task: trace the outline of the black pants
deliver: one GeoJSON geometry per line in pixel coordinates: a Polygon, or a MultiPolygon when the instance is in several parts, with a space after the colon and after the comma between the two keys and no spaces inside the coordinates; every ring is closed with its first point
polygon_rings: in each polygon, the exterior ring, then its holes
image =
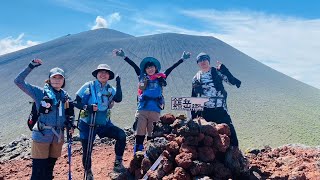
{"type": "Polygon", "coordinates": [[[230,128],[231,134],[230,141],[230,145],[233,146],[239,146],[238,140],[235,129],[233,125],[232,121],[229,115],[225,109],[221,107],[218,108],[204,108],[204,111],[202,112],[202,116],[206,121],[218,123],[218,124],[222,123],[226,123],[230,128]]]}
{"type": "MultiPolygon", "coordinates": [[[[112,138],[116,140],[115,148],[115,152],[116,156],[121,157],[123,156],[126,144],[126,135],[124,131],[120,128],[116,126],[115,126],[111,123],[107,124],[109,125],[104,126],[96,127],[93,135],[94,135],[92,140],[93,142],[97,133],[100,138],[107,137],[112,138]]],[[[89,153],[87,158],[88,141],[89,131],[89,125],[82,121],[80,121],[79,125],[80,133],[80,137],[82,145],[83,153],[82,159],[83,165],[86,170],[90,170],[91,166],[91,153],[89,153]],[[86,167],[86,164],[86,160],[88,160],[88,163],[86,167]]],[[[92,151],[92,150],[93,149],[89,150],[92,151]]]]}
{"type": "Polygon", "coordinates": [[[31,180],[52,180],[53,178],[53,171],[55,164],[55,163],[57,159],[55,158],[50,158],[50,157],[46,159],[32,159],[32,171],[31,180]]]}

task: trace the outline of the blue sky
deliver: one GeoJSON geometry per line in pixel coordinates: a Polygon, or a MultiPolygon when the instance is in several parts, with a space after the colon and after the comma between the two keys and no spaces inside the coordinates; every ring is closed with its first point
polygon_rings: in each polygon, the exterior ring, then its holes
{"type": "Polygon", "coordinates": [[[261,62],[287,75],[320,89],[320,61],[318,57],[320,48],[320,1],[312,0],[307,1],[277,0],[207,0],[198,1],[194,0],[178,0],[164,1],[156,0],[152,1],[142,0],[130,1],[100,0],[11,0],[1,2],[0,11],[0,55],[54,39],[67,34],[73,34],[96,28],[109,28],[133,35],[139,36],[167,32],[171,32],[187,34],[213,36],[225,42],[261,62]]]}

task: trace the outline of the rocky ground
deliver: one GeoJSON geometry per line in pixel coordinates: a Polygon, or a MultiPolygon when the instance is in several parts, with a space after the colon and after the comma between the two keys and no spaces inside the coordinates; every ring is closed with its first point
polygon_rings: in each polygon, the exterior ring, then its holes
{"type": "MultiPolygon", "coordinates": [[[[286,145],[281,147],[275,148],[266,147],[260,150],[256,149],[244,152],[245,157],[248,163],[248,175],[244,178],[247,179],[302,180],[306,179],[320,180],[320,147],[308,147],[300,145],[286,145]]],[[[133,174],[129,173],[133,163],[133,145],[132,147],[133,137],[132,132],[128,128],[126,131],[128,141],[124,156],[124,164],[129,170],[122,174],[116,174],[112,172],[114,159],[114,141],[110,139],[96,139],[93,151],[93,169],[95,180],[116,179],[135,179],[133,174]]],[[[29,179],[31,174],[30,143],[30,138],[22,137],[17,140],[9,144],[0,146],[0,180],[5,179],[29,179]]],[[[176,164],[173,159],[173,164],[169,173],[163,176],[168,179],[181,179],[178,177],[184,177],[183,180],[196,178],[190,174],[197,174],[192,165],[182,164],[176,160],[176,164]],[[188,176],[174,176],[174,174],[186,174],[188,172],[188,176]],[[184,172],[184,168],[189,169],[184,172]]],[[[83,179],[83,170],[81,161],[82,149],[77,137],[75,137],[72,148],[72,173],[73,179],[83,179]]],[[[54,172],[54,179],[68,179],[67,149],[65,144],[62,157],[58,159],[54,172]]],[[[207,161],[207,163],[216,164],[215,160],[219,157],[211,157],[210,154],[203,156],[207,150],[211,151],[209,147],[217,147],[212,142],[210,137],[205,136],[206,144],[210,143],[210,146],[197,147],[198,156],[196,161],[193,161],[193,165],[196,162],[201,164],[201,161],[207,161]],[[202,153],[199,151],[206,150],[202,153]]],[[[188,154],[184,145],[180,147],[179,142],[181,142],[171,135],[165,139],[170,140],[167,146],[162,147],[171,153],[168,154],[173,154],[176,149],[182,149],[185,152],[180,152],[183,156],[178,154],[178,150],[176,158],[184,159],[188,160],[188,154]]],[[[168,157],[158,169],[168,169],[169,157],[167,153],[166,157],[168,157]]],[[[174,130],[183,134],[187,132],[185,127],[174,130]]],[[[197,178],[208,179],[213,179],[212,176],[207,176],[203,174],[197,178]]],[[[156,171],[150,172],[150,179],[157,177],[156,171]]],[[[225,172],[229,172],[223,165],[218,167],[225,172]]],[[[195,143],[194,139],[188,139],[182,142],[188,142],[195,143]]],[[[219,150],[224,151],[221,145],[219,150]]],[[[150,156],[155,154],[152,151],[150,156]]],[[[191,155],[190,159],[194,160],[191,155]]],[[[213,132],[209,130],[209,134],[213,132]]],[[[163,124],[161,126],[167,126],[163,124]]]]}

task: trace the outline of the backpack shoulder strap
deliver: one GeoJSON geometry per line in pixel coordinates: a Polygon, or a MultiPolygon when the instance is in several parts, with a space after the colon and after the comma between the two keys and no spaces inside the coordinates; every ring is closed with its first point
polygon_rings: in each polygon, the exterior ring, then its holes
{"type": "Polygon", "coordinates": [[[201,71],[198,71],[196,75],[196,78],[199,82],[201,79],[201,71]]]}
{"type": "Polygon", "coordinates": [[[32,103],[32,112],[36,112],[37,116],[38,115],[40,114],[37,108],[36,103],[34,100],[32,103]]]}

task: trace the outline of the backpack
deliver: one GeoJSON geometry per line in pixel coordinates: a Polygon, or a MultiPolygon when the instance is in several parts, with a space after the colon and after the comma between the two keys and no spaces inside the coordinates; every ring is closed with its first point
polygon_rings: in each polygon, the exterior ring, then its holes
{"type": "Polygon", "coordinates": [[[145,101],[144,105],[143,105],[144,107],[147,106],[149,100],[157,101],[158,103],[158,105],[161,110],[163,110],[165,105],[164,97],[162,93],[163,93],[163,87],[167,85],[165,78],[161,77],[159,77],[153,80],[153,81],[156,80],[158,81],[156,82],[160,87],[161,88],[159,96],[155,97],[150,97],[144,94],[143,94],[146,89],[147,91],[147,87],[150,80],[145,76],[139,77],[139,83],[137,99],[137,103],[138,105],[139,101],[145,101]]]}
{"type": "MultiPolygon", "coordinates": [[[[29,102],[29,104],[33,104],[32,105],[31,111],[28,117],[27,121],[28,129],[29,127],[30,131],[32,131],[34,126],[37,122],[40,115],[40,112],[47,114],[48,113],[51,111],[51,107],[49,108],[43,108],[40,104],[39,112],[37,109],[36,104],[33,100],[33,102],[29,102]],[[46,112],[43,112],[44,111],[46,112]]],[[[48,95],[47,97],[45,92],[44,91],[44,96],[43,100],[50,102],[50,104],[52,104],[52,100],[48,98],[48,95]]],[[[68,113],[71,114],[71,112],[67,111],[69,112],[66,112],[66,114],[68,113]]],[[[68,96],[64,97],[67,98],[68,98],[68,96]]],[[[73,106],[72,107],[73,109],[73,106]]]]}
{"type": "Polygon", "coordinates": [[[32,106],[31,111],[28,117],[27,123],[28,127],[30,130],[31,131],[38,120],[40,113],[37,111],[36,104],[35,102],[30,102],[28,103],[33,105],[32,106]]]}
{"type": "MultiPolygon", "coordinates": [[[[87,103],[88,103],[89,99],[92,94],[91,92],[91,88],[93,85],[93,91],[97,91],[96,90],[94,86],[94,81],[90,81],[88,89],[88,93],[83,96],[85,97],[82,97],[82,102],[87,103]]],[[[79,127],[80,120],[81,116],[83,116],[87,115],[87,111],[85,110],[80,110],[78,116],[77,121],[76,119],[77,123],[76,127],[80,130],[79,127]]],[[[109,100],[111,100],[113,96],[111,92],[107,97],[108,97],[109,102],[108,109],[111,101],[109,100]]],[[[108,119],[110,119],[111,113],[110,109],[109,108],[108,110],[108,119]]],[[[106,88],[108,92],[109,87],[110,88],[111,88],[113,87],[109,84],[108,83],[106,88]]]]}
{"type": "MultiPolygon", "coordinates": [[[[213,83],[215,88],[217,91],[221,91],[225,96],[227,95],[223,85],[221,77],[218,74],[216,69],[215,68],[211,68],[210,72],[211,72],[212,79],[212,83],[213,83]]],[[[200,95],[200,97],[203,91],[202,87],[202,83],[200,77],[201,72],[199,70],[196,75],[196,80],[194,84],[192,85],[196,93],[200,95]]]]}

